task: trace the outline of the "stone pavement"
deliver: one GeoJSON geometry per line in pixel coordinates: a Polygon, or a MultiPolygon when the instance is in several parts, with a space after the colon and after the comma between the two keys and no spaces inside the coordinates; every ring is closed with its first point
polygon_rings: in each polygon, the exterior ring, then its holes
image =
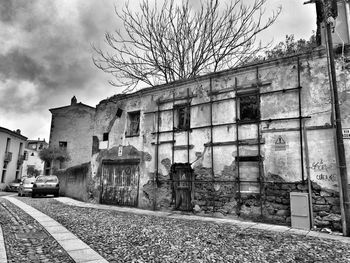
{"type": "Polygon", "coordinates": [[[86,208],[91,208],[116,211],[136,214],[157,216],[178,219],[193,220],[210,222],[231,224],[239,226],[243,228],[248,228],[265,230],[277,232],[288,233],[320,238],[336,240],[341,242],[350,244],[350,238],[339,235],[335,235],[314,231],[295,229],[285,226],[253,222],[244,221],[233,219],[219,218],[207,217],[191,215],[186,215],[161,211],[157,211],[145,210],[136,208],[122,207],[108,205],[94,204],[82,202],[71,198],[65,197],[59,197],[54,199],[68,205],[76,206],[86,208]]]}
{"type": "MultiPolygon", "coordinates": [[[[75,262],[90,263],[99,263],[108,262],[96,252],[92,249],[85,243],[78,238],[59,223],[43,213],[32,207],[13,197],[9,196],[3,196],[3,198],[9,201],[20,208],[26,213],[28,214],[41,224],[45,229],[62,247],[75,262]]],[[[4,239],[1,231],[0,236],[0,255],[2,255],[2,250],[4,250],[4,239]]],[[[7,262],[5,252],[5,257],[0,256],[0,262],[7,262]]]]}

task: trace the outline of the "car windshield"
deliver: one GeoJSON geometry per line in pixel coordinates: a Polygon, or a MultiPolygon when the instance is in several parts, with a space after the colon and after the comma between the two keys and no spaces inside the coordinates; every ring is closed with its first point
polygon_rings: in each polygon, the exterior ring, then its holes
{"type": "Polygon", "coordinates": [[[37,183],[41,183],[54,182],[52,183],[58,182],[58,178],[55,176],[40,176],[42,177],[38,177],[36,180],[37,183]]]}
{"type": "Polygon", "coordinates": [[[27,178],[29,179],[25,179],[23,182],[23,184],[30,184],[34,182],[35,180],[35,178],[27,178]]]}

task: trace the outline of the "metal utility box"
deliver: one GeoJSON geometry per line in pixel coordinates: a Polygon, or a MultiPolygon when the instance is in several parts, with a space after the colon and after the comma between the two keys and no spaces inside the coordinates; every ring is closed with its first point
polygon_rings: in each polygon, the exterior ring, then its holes
{"type": "Polygon", "coordinates": [[[310,230],[310,213],[308,195],[307,193],[293,192],[290,193],[291,216],[291,223],[293,228],[301,229],[306,230],[310,230]]]}

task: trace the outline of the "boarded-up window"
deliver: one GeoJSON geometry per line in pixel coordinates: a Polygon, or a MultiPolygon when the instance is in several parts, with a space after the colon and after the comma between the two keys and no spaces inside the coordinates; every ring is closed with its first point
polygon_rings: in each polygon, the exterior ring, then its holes
{"type": "Polygon", "coordinates": [[[176,116],[175,128],[178,130],[186,130],[190,129],[190,109],[189,105],[185,104],[186,105],[177,105],[176,108],[175,116],[176,116]]]}
{"type": "Polygon", "coordinates": [[[129,112],[128,115],[128,128],[127,135],[130,136],[137,136],[139,135],[140,119],[140,111],[136,111],[138,112],[129,112]]]}
{"type": "Polygon", "coordinates": [[[259,118],[258,100],[258,96],[254,94],[252,95],[241,95],[239,98],[239,119],[242,121],[247,121],[258,120],[259,118]]]}

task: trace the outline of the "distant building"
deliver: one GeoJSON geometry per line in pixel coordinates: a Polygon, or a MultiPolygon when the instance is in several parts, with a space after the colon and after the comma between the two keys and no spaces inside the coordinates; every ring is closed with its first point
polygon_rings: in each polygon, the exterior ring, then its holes
{"type": "Polygon", "coordinates": [[[26,144],[24,155],[25,156],[23,164],[22,173],[22,177],[27,176],[28,176],[28,168],[32,167],[33,168],[41,172],[40,173],[40,174],[44,174],[44,163],[45,162],[40,159],[39,154],[41,150],[47,148],[49,144],[45,141],[45,139],[42,140],[41,141],[39,137],[38,140],[28,140],[26,144]]]}
{"type": "MultiPolygon", "coordinates": [[[[63,169],[72,166],[91,161],[92,138],[93,132],[93,123],[95,111],[95,108],[82,103],[78,103],[75,95],[71,100],[71,105],[50,109],[52,116],[50,136],[49,143],[50,147],[54,147],[66,149],[70,157],[70,161],[66,162],[55,161],[53,164],[53,169],[63,169]]],[[[46,174],[49,169],[47,169],[46,174]]]]}
{"type": "Polygon", "coordinates": [[[24,148],[27,138],[21,134],[20,130],[12,131],[2,127],[0,127],[0,160],[1,164],[0,171],[1,171],[0,178],[0,189],[4,190],[7,187],[5,186],[15,180],[20,178],[21,174],[22,166],[24,159],[24,148]]]}

